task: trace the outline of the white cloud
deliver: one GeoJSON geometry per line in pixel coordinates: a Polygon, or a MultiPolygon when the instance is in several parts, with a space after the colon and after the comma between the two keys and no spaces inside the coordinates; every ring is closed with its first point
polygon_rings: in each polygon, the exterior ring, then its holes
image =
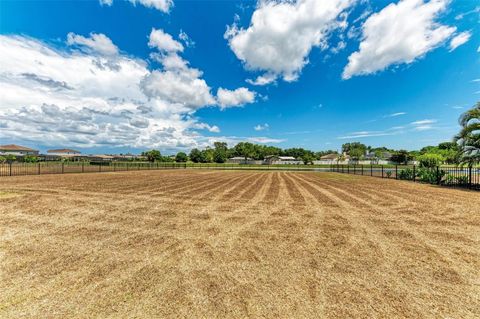
{"type": "Polygon", "coordinates": [[[103,55],[114,55],[118,54],[118,48],[108,37],[103,34],[90,33],[90,37],[86,37],[70,32],[67,36],[67,44],[71,46],[77,45],[81,47],[90,51],[96,52],[103,55]]]}
{"type": "Polygon", "coordinates": [[[258,85],[271,84],[278,76],[287,82],[296,81],[303,67],[308,63],[308,56],[313,47],[318,47],[324,49],[328,47],[327,41],[328,37],[333,30],[346,27],[346,16],[345,11],[355,0],[338,0],[320,1],[316,0],[278,1],[259,1],[258,6],[252,16],[250,25],[246,29],[238,27],[236,23],[228,27],[224,36],[228,41],[230,47],[235,54],[245,65],[246,69],[266,72],[255,80],[249,82],[258,85]]]}
{"type": "Polygon", "coordinates": [[[181,29],[178,37],[184,42],[187,47],[191,48],[195,47],[195,42],[182,30],[181,29]]]}
{"type": "Polygon", "coordinates": [[[433,124],[437,123],[437,120],[435,119],[423,119],[425,120],[421,120],[415,121],[410,123],[413,128],[414,131],[423,131],[430,130],[434,128],[433,124]]]}
{"type": "Polygon", "coordinates": [[[156,70],[152,72],[142,80],[141,87],[146,96],[153,98],[159,98],[173,104],[181,106],[183,111],[193,111],[199,108],[209,105],[214,105],[216,102],[210,92],[210,88],[204,80],[200,78],[202,74],[198,69],[188,69],[187,70],[165,71],[160,71],[156,70]]]}
{"type": "Polygon", "coordinates": [[[231,90],[219,88],[217,92],[217,99],[218,103],[222,109],[230,107],[235,107],[242,106],[246,104],[253,103],[255,100],[255,92],[253,92],[244,87],[242,87],[235,90],[231,90]]]}
{"type": "Polygon", "coordinates": [[[411,125],[416,125],[414,126],[422,125],[433,124],[437,122],[437,120],[433,119],[426,119],[424,120],[420,120],[412,122],[411,125]]]}
{"type": "Polygon", "coordinates": [[[111,6],[113,4],[113,0],[99,0],[99,3],[102,5],[111,6]]]}
{"type": "Polygon", "coordinates": [[[254,130],[257,131],[261,131],[269,129],[269,124],[267,123],[263,124],[259,124],[254,127],[254,130]]]}
{"type": "Polygon", "coordinates": [[[166,63],[163,70],[149,70],[147,62],[120,53],[113,55],[98,55],[89,50],[83,51],[63,49],[56,49],[45,43],[28,37],[0,35],[0,89],[2,96],[0,107],[0,136],[6,140],[29,140],[47,146],[60,144],[73,147],[96,147],[100,146],[174,149],[206,146],[211,141],[198,130],[219,133],[218,126],[200,122],[195,118],[194,113],[199,108],[217,104],[216,98],[210,94],[210,88],[202,78],[202,72],[188,66],[188,62],[173,54],[168,58],[181,60],[184,64],[166,63]]]}
{"type": "Polygon", "coordinates": [[[129,0],[132,4],[136,5],[138,3],[146,7],[153,8],[163,12],[168,13],[173,6],[173,0],[129,0]]]}
{"type": "Polygon", "coordinates": [[[158,29],[152,28],[149,38],[149,42],[148,43],[149,47],[158,49],[159,51],[168,53],[175,52],[182,52],[184,49],[183,45],[179,42],[173,39],[171,35],[167,33],[165,33],[162,29],[158,29]]]}
{"type": "MultiPolygon", "coordinates": [[[[163,12],[168,13],[173,6],[174,5],[173,0],[127,0],[131,3],[136,6],[138,4],[142,5],[149,8],[153,8],[163,12]]],[[[99,0],[100,5],[112,6],[113,2],[113,0],[99,0]]]]}
{"type": "Polygon", "coordinates": [[[353,132],[348,135],[338,137],[338,139],[352,139],[363,138],[374,137],[389,136],[394,135],[399,133],[397,132],[375,131],[361,131],[359,132],[353,132]]]}
{"type": "Polygon", "coordinates": [[[273,143],[281,143],[287,140],[283,139],[278,139],[267,137],[251,137],[246,139],[246,140],[254,143],[266,144],[273,143]]]}
{"type": "Polygon", "coordinates": [[[395,113],[394,113],[384,116],[385,118],[392,117],[396,117],[404,115],[406,115],[406,112],[397,112],[395,113]]]}
{"type": "Polygon", "coordinates": [[[343,72],[343,78],[348,79],[354,76],[374,73],[385,69],[391,65],[408,64],[423,56],[430,51],[444,43],[455,32],[457,28],[439,24],[435,21],[439,14],[445,10],[450,0],[433,0],[426,2],[422,0],[402,0],[397,3],[390,4],[379,12],[370,16],[362,26],[362,39],[359,50],[349,56],[349,61],[343,72]]]}
{"type": "Polygon", "coordinates": [[[451,52],[452,51],[454,50],[458,47],[468,42],[471,37],[471,32],[467,31],[464,32],[460,33],[451,39],[449,47],[451,52]]]}

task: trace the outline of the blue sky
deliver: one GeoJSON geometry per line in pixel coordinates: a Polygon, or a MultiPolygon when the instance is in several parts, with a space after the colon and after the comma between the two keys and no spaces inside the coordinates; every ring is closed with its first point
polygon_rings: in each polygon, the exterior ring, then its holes
{"type": "Polygon", "coordinates": [[[206,146],[217,140],[227,141],[231,146],[240,141],[251,141],[284,147],[304,147],[314,150],[337,149],[345,142],[359,141],[374,146],[414,149],[451,139],[458,129],[457,117],[480,98],[480,6],[476,0],[403,0],[399,1],[307,0],[293,2],[141,0],[123,1],[2,1],[0,5],[0,90],[0,144],[15,143],[45,149],[56,147],[74,147],[90,152],[123,152],[157,148],[166,153],[206,146]]]}

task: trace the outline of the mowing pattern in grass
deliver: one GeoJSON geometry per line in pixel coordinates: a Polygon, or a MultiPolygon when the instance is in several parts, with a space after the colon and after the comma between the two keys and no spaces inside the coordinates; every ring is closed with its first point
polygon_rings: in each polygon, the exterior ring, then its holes
{"type": "Polygon", "coordinates": [[[155,317],[236,318],[251,317],[370,318],[374,317],[449,318],[473,318],[479,314],[480,224],[480,197],[477,193],[361,176],[325,173],[179,170],[13,177],[2,181],[0,193],[16,196],[0,196],[0,317],[62,318],[71,317],[155,317]]]}

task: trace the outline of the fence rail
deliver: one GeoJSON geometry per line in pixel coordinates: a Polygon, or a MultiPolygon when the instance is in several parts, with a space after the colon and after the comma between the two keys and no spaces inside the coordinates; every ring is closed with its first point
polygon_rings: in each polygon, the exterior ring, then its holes
{"type": "Polygon", "coordinates": [[[426,183],[451,187],[466,188],[476,190],[480,190],[480,167],[466,167],[438,166],[431,168],[426,168],[415,165],[377,166],[369,165],[331,165],[331,171],[334,172],[370,176],[390,179],[405,180],[415,182],[426,183]]]}
{"type": "Polygon", "coordinates": [[[81,173],[92,173],[126,171],[177,169],[206,169],[229,170],[278,170],[301,171],[316,171],[333,172],[402,180],[408,180],[416,182],[435,184],[443,186],[466,188],[480,191],[480,167],[462,167],[440,166],[428,169],[414,165],[346,165],[338,164],[320,167],[309,165],[252,165],[218,164],[165,163],[113,162],[71,162],[61,163],[42,162],[38,163],[8,163],[0,164],[0,177],[5,176],[81,173]]]}
{"type": "Polygon", "coordinates": [[[186,163],[124,163],[108,162],[90,163],[86,162],[58,163],[40,162],[42,163],[12,163],[0,164],[0,176],[42,175],[47,174],[85,173],[113,172],[120,171],[146,170],[175,169],[186,168],[186,163]]]}

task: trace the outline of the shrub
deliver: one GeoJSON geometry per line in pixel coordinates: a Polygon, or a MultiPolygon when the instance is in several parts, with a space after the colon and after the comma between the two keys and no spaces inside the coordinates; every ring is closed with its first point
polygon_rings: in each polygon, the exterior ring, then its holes
{"type": "Polygon", "coordinates": [[[392,171],[386,171],[386,174],[387,178],[390,178],[392,174],[392,171]]]}
{"type": "Polygon", "coordinates": [[[442,156],[438,154],[432,154],[429,153],[418,156],[417,159],[419,162],[419,166],[425,168],[434,168],[440,165],[444,160],[443,156],[442,156]]]}
{"type": "Polygon", "coordinates": [[[444,170],[438,170],[435,168],[429,168],[421,167],[418,169],[418,173],[417,175],[422,182],[433,184],[437,184],[442,181],[443,177],[447,174],[444,170]]]}
{"type": "Polygon", "coordinates": [[[402,180],[413,180],[414,178],[414,174],[413,169],[407,168],[403,170],[401,170],[398,174],[398,178],[402,180]]]}

